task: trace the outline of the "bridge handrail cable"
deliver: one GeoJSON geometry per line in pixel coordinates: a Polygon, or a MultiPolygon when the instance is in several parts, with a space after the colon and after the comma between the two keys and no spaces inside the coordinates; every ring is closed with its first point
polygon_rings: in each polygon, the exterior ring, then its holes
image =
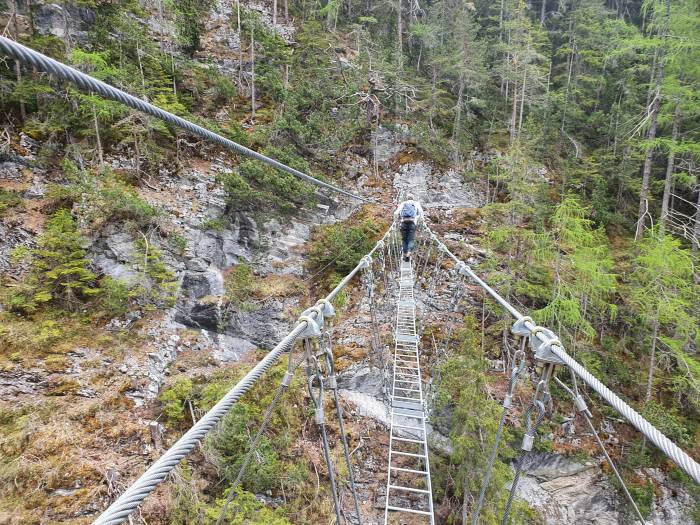
{"type": "Polygon", "coordinates": [[[105,98],[110,99],[179,127],[206,140],[216,143],[239,154],[259,161],[290,174],[313,185],[319,186],[361,201],[369,202],[370,200],[347,191],[334,185],[324,182],[224,137],[214,132],[158,107],[47,56],[6,37],[0,36],[0,52],[18,61],[50,74],[60,79],[71,82],[86,91],[96,93],[105,98]]]}
{"type": "Polygon", "coordinates": [[[700,465],[684,451],[594,376],[582,365],[569,355],[559,340],[550,336],[543,328],[536,325],[530,318],[525,316],[483,280],[463,261],[456,256],[437,236],[426,223],[425,226],[429,234],[440,250],[448,256],[457,266],[459,272],[468,276],[502,306],[518,321],[529,330],[531,335],[549,348],[553,354],[557,357],[590,387],[662,451],[667,456],[696,481],[700,485],[700,465]]]}
{"type": "MultiPolygon", "coordinates": [[[[300,319],[288,335],[284,338],[235,385],[228,391],[220,401],[197,422],[170,448],[150,467],[94,521],[92,525],[116,525],[123,522],[156,487],[226,414],[230,409],[279,359],[283,354],[288,353],[290,348],[305,331],[310,321],[318,320],[320,308],[312,308],[304,319],[300,319]]],[[[317,302],[317,306],[333,301],[336,297],[361,270],[369,265],[372,257],[376,250],[382,247],[396,226],[392,225],[378,242],[325,298],[317,302]]]]}

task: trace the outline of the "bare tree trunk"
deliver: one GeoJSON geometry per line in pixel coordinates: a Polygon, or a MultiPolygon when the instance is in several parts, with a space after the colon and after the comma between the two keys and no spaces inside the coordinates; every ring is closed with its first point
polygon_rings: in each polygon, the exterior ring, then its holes
{"type": "Polygon", "coordinates": [[[138,43],[136,47],[136,52],[138,63],[141,80],[142,90],[142,98],[147,101],[146,86],[145,77],[141,57],[141,51],[138,43]]]}
{"type": "MultiPolygon", "coordinates": [[[[13,24],[13,35],[15,40],[19,40],[19,31],[18,27],[17,18],[18,9],[16,0],[12,0],[12,11],[11,16],[13,24]]],[[[14,65],[17,84],[20,84],[22,81],[22,74],[20,62],[17,60],[15,60],[14,65]]],[[[26,120],[26,109],[25,104],[22,98],[20,98],[19,103],[20,115],[23,122],[26,120]]]]}
{"type": "Polygon", "coordinates": [[[240,0],[237,0],[237,34],[239,42],[239,56],[238,79],[238,83],[240,87],[242,83],[243,54],[243,48],[241,36],[241,21],[240,0]]]}
{"type": "Polygon", "coordinates": [[[546,13],[546,6],[547,0],[542,0],[542,2],[540,14],[540,26],[544,28],[544,24],[546,13]]]}
{"type": "MultiPolygon", "coordinates": [[[[661,89],[664,77],[665,55],[665,49],[664,47],[670,20],[670,0],[666,0],[665,5],[665,19],[664,26],[661,31],[661,36],[662,44],[658,52],[657,69],[654,98],[651,103],[650,116],[651,122],[647,136],[648,142],[652,143],[656,137],[658,114],[661,101],[661,89]]],[[[648,198],[650,178],[654,151],[653,146],[648,148],[645,159],[642,176],[642,182],[640,190],[640,196],[638,218],[635,235],[635,240],[637,240],[642,236],[648,204],[648,198]]]]}
{"type": "Polygon", "coordinates": [[[67,12],[66,2],[63,0],[61,7],[63,17],[64,31],[64,42],[66,54],[68,56],[70,55],[72,47],[70,38],[68,17],[67,12]]]}
{"type": "Polygon", "coordinates": [[[459,85],[458,90],[458,96],[457,103],[455,109],[455,116],[453,128],[452,140],[456,142],[458,131],[461,125],[462,108],[463,102],[464,80],[462,76],[460,75],[459,85]]]}
{"type": "Polygon", "coordinates": [[[698,193],[697,210],[695,215],[693,233],[692,241],[692,245],[693,251],[700,251],[700,187],[698,193]]]}
{"type": "Polygon", "coordinates": [[[285,23],[288,23],[289,21],[288,1],[289,0],[284,0],[284,11],[285,23]]]}
{"type": "Polygon", "coordinates": [[[518,107],[517,103],[518,95],[517,83],[513,86],[513,96],[512,109],[510,123],[510,144],[514,144],[516,129],[517,111],[518,107]]]}
{"type": "MultiPolygon", "coordinates": [[[[638,218],[635,235],[635,241],[642,237],[645,224],[645,217],[648,211],[648,198],[651,172],[653,160],[654,149],[651,145],[647,150],[643,167],[638,214],[638,218]]],[[[663,59],[662,57],[657,69],[656,91],[653,99],[651,103],[650,116],[651,121],[646,139],[649,143],[653,143],[656,137],[658,117],[661,99],[661,83],[663,82],[664,68],[663,59]]]]}
{"type": "Polygon", "coordinates": [[[255,53],[254,49],[255,45],[254,36],[254,27],[251,23],[251,39],[250,48],[251,70],[251,109],[252,107],[251,116],[251,120],[254,121],[256,114],[256,103],[255,80],[255,53]]]}
{"type": "Polygon", "coordinates": [[[652,344],[650,354],[650,361],[648,373],[645,397],[645,402],[649,402],[651,399],[653,384],[653,378],[655,366],[656,358],[656,345],[658,333],[658,321],[655,319],[653,323],[652,344]]]}
{"type": "Polygon", "coordinates": [[[667,165],[662,202],[661,215],[659,221],[660,234],[664,235],[669,211],[669,204],[672,186],[675,160],[675,144],[678,138],[679,132],[680,108],[680,102],[677,102],[675,107],[672,126],[671,145],[668,152],[667,165]]]}
{"type": "Polygon", "coordinates": [[[96,144],[98,156],[100,167],[102,167],[104,163],[103,157],[102,146],[99,128],[99,124],[96,109],[93,103],[92,108],[94,126],[96,137],[96,144]]]}
{"type": "Polygon", "coordinates": [[[402,34],[403,30],[402,23],[402,0],[398,0],[397,23],[397,65],[400,72],[403,66],[403,45],[402,34]]]}
{"type": "Polygon", "coordinates": [[[277,19],[278,1],[277,0],[273,0],[272,19],[273,31],[277,32],[276,31],[277,19]]]}
{"type": "Polygon", "coordinates": [[[521,89],[520,110],[517,135],[519,136],[521,131],[523,118],[524,103],[525,97],[525,88],[527,77],[527,68],[523,66],[523,81],[521,89]]]}
{"type": "Polygon", "coordinates": [[[569,27],[570,35],[570,39],[571,51],[569,55],[568,62],[568,67],[567,82],[565,90],[564,109],[563,107],[562,114],[561,133],[563,134],[565,131],[566,115],[567,115],[570,86],[572,77],[573,69],[573,65],[575,57],[575,41],[573,37],[572,28],[572,23],[571,21],[569,27]]]}
{"type": "Polygon", "coordinates": [[[503,33],[504,11],[504,4],[505,0],[501,0],[500,8],[499,23],[499,42],[503,43],[502,42],[503,33]]]}

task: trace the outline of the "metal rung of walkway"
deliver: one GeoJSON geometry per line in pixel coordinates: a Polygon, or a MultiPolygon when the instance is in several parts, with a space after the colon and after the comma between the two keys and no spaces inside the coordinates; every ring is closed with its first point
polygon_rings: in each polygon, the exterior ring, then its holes
{"type": "Polygon", "coordinates": [[[401,262],[397,308],[391,404],[391,416],[384,524],[403,523],[404,519],[399,516],[402,512],[424,517],[431,525],[435,525],[427,440],[426,421],[418,347],[418,336],[416,330],[413,269],[410,262],[401,262]]]}

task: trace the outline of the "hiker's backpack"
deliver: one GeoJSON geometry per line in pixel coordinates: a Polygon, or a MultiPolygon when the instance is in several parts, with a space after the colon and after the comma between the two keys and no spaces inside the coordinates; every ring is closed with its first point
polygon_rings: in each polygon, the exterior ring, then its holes
{"type": "Polygon", "coordinates": [[[415,203],[411,202],[405,202],[401,210],[400,215],[403,220],[411,219],[415,219],[417,214],[417,209],[415,203]]]}

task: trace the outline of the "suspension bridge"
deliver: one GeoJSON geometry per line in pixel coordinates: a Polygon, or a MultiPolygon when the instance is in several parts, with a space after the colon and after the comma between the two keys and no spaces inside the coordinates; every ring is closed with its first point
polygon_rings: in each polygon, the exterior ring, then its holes
{"type": "MultiPolygon", "coordinates": [[[[370,309],[372,352],[382,354],[383,350],[379,335],[378,302],[389,305],[393,321],[393,360],[387,368],[391,386],[387,409],[390,414],[386,460],[384,523],[406,523],[406,515],[435,525],[429,451],[429,408],[423,390],[429,380],[421,366],[421,336],[429,317],[430,301],[422,301],[423,309],[417,308],[416,293],[432,299],[438,282],[449,285],[452,295],[448,311],[455,309],[461,299],[470,293],[469,284],[477,286],[513,318],[511,336],[517,341],[515,353],[507,355],[510,371],[500,422],[482,479],[481,492],[471,514],[472,525],[478,524],[509,412],[513,409],[516,384],[525,377],[528,362],[539,370],[539,377],[523,415],[524,435],[510,488],[500,524],[509,524],[512,506],[528,455],[532,452],[539,426],[551,412],[550,384],[557,383],[571,398],[576,410],[588,425],[641,524],[645,522],[592,423],[590,410],[579,389],[580,380],[698,483],[700,483],[700,465],[567,353],[555,333],[521,313],[452,252],[424,221],[419,227],[414,260],[408,263],[401,260],[400,235],[394,223],[377,243],[325,298],[303,312],[290,332],[169,449],[135,481],[94,521],[95,525],[122,524],[222,418],[239,399],[282,357],[288,355],[288,368],[267,408],[217,523],[225,522],[226,507],[230,504],[277,404],[282,402],[296,372],[304,364],[308,390],[324,454],[337,523],[366,523],[360,509],[352,460],[349,451],[334,362],[332,320],[335,315],[333,302],[346,287],[357,281],[366,294],[370,309]],[[328,440],[325,398],[331,396],[334,416],[338,420],[354,511],[343,511],[336,471],[328,440]]],[[[236,152],[268,164],[321,188],[364,202],[368,199],[304,174],[28,48],[8,38],[0,37],[0,50],[10,58],[155,117],[236,152]]]]}

